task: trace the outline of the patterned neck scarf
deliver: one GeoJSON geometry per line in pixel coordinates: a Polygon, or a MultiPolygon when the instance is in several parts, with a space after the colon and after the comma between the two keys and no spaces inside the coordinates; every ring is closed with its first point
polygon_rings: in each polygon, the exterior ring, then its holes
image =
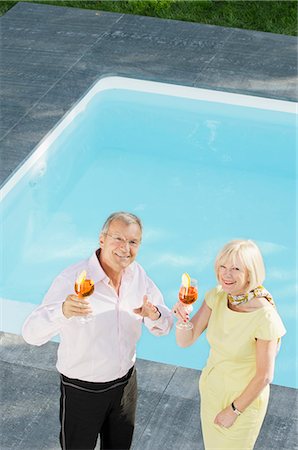
{"type": "Polygon", "coordinates": [[[248,302],[254,298],[258,298],[262,297],[266,299],[271,305],[275,307],[275,304],[273,298],[269,292],[261,285],[256,287],[256,288],[245,294],[235,296],[228,294],[227,297],[230,304],[235,305],[243,304],[248,302]]]}

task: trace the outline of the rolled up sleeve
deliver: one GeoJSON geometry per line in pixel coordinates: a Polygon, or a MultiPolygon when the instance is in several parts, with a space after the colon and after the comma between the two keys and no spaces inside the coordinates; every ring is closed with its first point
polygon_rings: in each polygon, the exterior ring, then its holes
{"type": "Polygon", "coordinates": [[[163,335],[167,335],[170,331],[173,325],[173,319],[172,314],[169,308],[165,304],[162,294],[158,288],[148,276],[147,281],[147,293],[150,302],[156,306],[160,312],[160,318],[156,320],[152,320],[147,317],[144,318],[144,323],[145,325],[151,333],[157,336],[163,335]]]}

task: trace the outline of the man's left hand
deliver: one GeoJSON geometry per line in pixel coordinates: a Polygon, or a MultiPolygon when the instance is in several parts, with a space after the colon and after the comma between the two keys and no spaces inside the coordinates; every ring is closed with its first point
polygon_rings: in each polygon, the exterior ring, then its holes
{"type": "Polygon", "coordinates": [[[143,305],[140,307],[133,310],[134,312],[135,313],[143,317],[147,317],[154,321],[160,318],[160,313],[157,307],[150,302],[149,301],[147,296],[145,295],[143,299],[143,305]]]}

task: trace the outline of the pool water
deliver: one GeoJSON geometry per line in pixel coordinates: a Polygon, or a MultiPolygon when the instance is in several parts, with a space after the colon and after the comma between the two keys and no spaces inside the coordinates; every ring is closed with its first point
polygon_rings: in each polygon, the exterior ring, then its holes
{"type": "MultiPolygon", "coordinates": [[[[249,238],[255,240],[262,250],[267,270],[265,286],[273,295],[287,329],[277,361],[274,383],[296,388],[295,309],[295,117],[293,104],[288,103],[162,84],[116,79],[111,78],[99,82],[40,145],[32,156],[2,190],[1,221],[4,239],[1,292],[3,297],[2,330],[18,333],[27,314],[39,303],[54,277],[65,267],[82,258],[88,257],[97,246],[99,230],[106,217],[113,211],[127,210],[139,215],[144,222],[144,237],[138,260],[162,291],[169,308],[176,302],[182,272],[186,271],[199,280],[199,300],[195,306],[196,311],[204,297],[204,293],[216,284],[212,263],[221,245],[234,238],[249,238]],[[105,88],[97,89],[105,81],[105,88]]],[[[204,366],[208,353],[208,346],[204,336],[190,348],[182,349],[176,347],[174,329],[168,337],[156,338],[145,330],[138,347],[138,357],[160,362],[200,369],[204,366]]]]}

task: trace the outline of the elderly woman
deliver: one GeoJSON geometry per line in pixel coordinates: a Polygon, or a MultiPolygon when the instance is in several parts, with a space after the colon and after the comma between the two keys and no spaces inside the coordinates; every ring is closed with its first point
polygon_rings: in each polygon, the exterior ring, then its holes
{"type": "MultiPolygon", "coordinates": [[[[179,346],[184,347],[191,346],[207,328],[207,338],[210,345],[210,354],[206,365],[202,372],[199,384],[201,400],[201,420],[205,450],[239,449],[246,450],[253,449],[266,413],[269,396],[269,384],[273,379],[275,359],[280,339],[286,332],[269,293],[262,285],[265,275],[265,271],[262,256],[256,244],[249,240],[234,240],[225,245],[216,258],[215,271],[219,285],[207,293],[201,307],[191,320],[192,328],[176,328],[176,338],[179,346]]],[[[178,301],[173,309],[176,316],[180,321],[188,321],[187,309],[178,301]]]]}

